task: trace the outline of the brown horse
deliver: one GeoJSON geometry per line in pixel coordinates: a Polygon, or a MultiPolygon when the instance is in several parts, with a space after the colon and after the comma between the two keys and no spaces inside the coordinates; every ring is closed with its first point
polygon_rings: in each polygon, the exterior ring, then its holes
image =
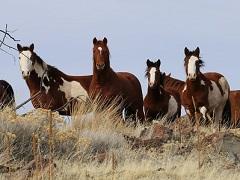
{"type": "Polygon", "coordinates": [[[234,128],[240,127],[240,90],[236,90],[234,91],[230,91],[230,95],[229,97],[231,108],[231,117],[232,115],[231,123],[234,128]]]}
{"type": "Polygon", "coordinates": [[[228,100],[230,90],[229,85],[227,81],[223,75],[214,72],[202,74],[200,69],[203,65],[203,62],[200,57],[200,49],[197,47],[195,51],[190,51],[185,47],[185,57],[184,62],[185,70],[187,78],[186,79],[186,83],[182,92],[182,96],[181,97],[183,106],[184,106],[189,116],[193,117],[195,110],[199,113],[201,113],[202,117],[207,121],[207,115],[215,114],[215,119],[217,124],[223,123],[222,122],[223,111],[228,100]]]}
{"type": "Polygon", "coordinates": [[[30,96],[32,97],[39,93],[40,93],[36,98],[32,99],[32,103],[35,108],[41,108],[53,110],[57,110],[61,115],[70,115],[72,105],[73,105],[77,102],[87,101],[88,97],[88,91],[92,76],[71,76],[67,75],[56,68],[48,64],[41,59],[34,51],[34,45],[32,44],[28,47],[22,47],[19,43],[17,46],[19,53],[19,57],[20,67],[22,75],[26,82],[30,91],[30,96]],[[60,107],[66,106],[64,105],[68,105],[65,109],[60,107]]]}
{"type": "Polygon", "coordinates": [[[15,107],[15,103],[14,92],[11,86],[8,82],[4,80],[0,80],[0,109],[2,109],[8,106],[8,107],[13,108],[15,107]]]}
{"type": "Polygon", "coordinates": [[[175,97],[180,101],[181,101],[181,95],[185,85],[185,82],[181,80],[171,77],[171,74],[167,75],[166,74],[165,72],[160,72],[160,77],[162,84],[163,87],[165,91],[169,92],[170,94],[174,94],[175,97]]]}
{"type": "Polygon", "coordinates": [[[148,77],[148,89],[147,94],[144,99],[144,107],[146,119],[151,120],[156,119],[160,117],[166,117],[167,119],[168,120],[173,121],[177,116],[180,117],[181,113],[181,108],[180,99],[176,99],[176,94],[171,94],[164,89],[163,87],[163,83],[161,79],[160,66],[161,63],[160,60],[153,62],[148,59],[146,63],[147,64],[146,75],[147,79],[148,77]]]}
{"type": "Polygon", "coordinates": [[[127,72],[114,72],[110,65],[110,53],[107,44],[107,37],[102,40],[97,40],[95,37],[93,40],[93,75],[89,91],[92,97],[95,98],[99,96],[109,101],[109,102],[116,97],[121,97],[123,101],[123,105],[120,109],[121,113],[124,109],[127,117],[131,116],[135,118],[136,116],[142,123],[144,119],[143,106],[143,98],[140,81],[133,75],[127,72]]]}

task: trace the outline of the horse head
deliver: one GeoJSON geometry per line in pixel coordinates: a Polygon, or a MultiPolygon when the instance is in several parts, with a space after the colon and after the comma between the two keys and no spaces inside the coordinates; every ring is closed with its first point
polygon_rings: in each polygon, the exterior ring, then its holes
{"type": "Polygon", "coordinates": [[[93,54],[94,68],[98,69],[97,70],[97,71],[101,71],[105,70],[105,69],[110,67],[110,63],[109,56],[110,55],[109,50],[107,44],[107,38],[103,37],[105,38],[102,40],[97,40],[96,37],[93,40],[93,54]]]}
{"type": "Polygon", "coordinates": [[[148,84],[150,88],[155,88],[160,85],[160,66],[161,62],[159,58],[156,62],[150,61],[148,58],[146,64],[147,64],[146,75],[146,76],[148,80],[148,84]]]}
{"type": "Polygon", "coordinates": [[[199,55],[200,55],[200,50],[198,46],[194,51],[189,51],[187,47],[186,46],[184,52],[185,54],[184,63],[187,79],[191,80],[195,80],[200,72],[200,68],[204,65],[204,63],[201,59],[199,55]]]}

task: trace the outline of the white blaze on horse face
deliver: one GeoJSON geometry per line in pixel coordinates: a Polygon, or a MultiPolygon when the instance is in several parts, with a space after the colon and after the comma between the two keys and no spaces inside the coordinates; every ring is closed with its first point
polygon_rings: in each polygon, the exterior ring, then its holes
{"type": "Polygon", "coordinates": [[[187,77],[189,79],[196,79],[196,75],[197,77],[196,72],[197,74],[196,69],[196,63],[199,59],[199,58],[195,56],[191,56],[188,62],[187,69],[188,72],[187,77]]]}
{"type": "Polygon", "coordinates": [[[156,68],[154,67],[152,67],[149,72],[149,77],[150,75],[149,80],[149,86],[152,87],[153,87],[154,83],[155,85],[156,75],[156,68]]]}
{"type": "Polygon", "coordinates": [[[31,51],[27,50],[28,51],[22,51],[19,55],[19,59],[21,60],[19,60],[21,72],[22,72],[22,75],[24,78],[29,76],[31,71],[34,69],[32,61],[30,59],[32,55],[31,51]]]}
{"type": "Polygon", "coordinates": [[[63,78],[61,78],[63,81],[63,85],[60,85],[59,90],[65,93],[65,97],[68,101],[69,100],[72,98],[77,98],[78,96],[78,98],[83,100],[86,101],[88,97],[88,93],[87,92],[82,86],[79,82],[75,81],[68,81],[63,78]]]}
{"type": "Polygon", "coordinates": [[[101,56],[102,53],[102,47],[98,47],[98,49],[100,53],[101,56]]]}

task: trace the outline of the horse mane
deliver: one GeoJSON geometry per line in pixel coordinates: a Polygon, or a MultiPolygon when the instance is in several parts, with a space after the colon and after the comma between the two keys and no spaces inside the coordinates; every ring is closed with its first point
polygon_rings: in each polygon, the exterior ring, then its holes
{"type": "MultiPolygon", "coordinates": [[[[202,59],[202,57],[201,56],[197,56],[199,60],[199,68],[204,67],[205,63],[202,59]]],[[[190,57],[194,55],[195,56],[196,56],[194,51],[189,51],[189,52],[188,56],[185,57],[190,57]]]]}
{"type": "Polygon", "coordinates": [[[39,56],[34,52],[32,53],[34,58],[34,59],[43,69],[45,68],[44,65],[45,64],[47,68],[47,71],[56,74],[54,73],[58,72],[58,75],[63,76],[67,75],[60,70],[54,66],[48,64],[39,56]]]}
{"type": "Polygon", "coordinates": [[[200,58],[202,57],[199,57],[199,62],[198,60],[199,65],[199,69],[200,68],[205,66],[205,62],[200,58]]]}
{"type": "Polygon", "coordinates": [[[148,68],[149,70],[148,66],[145,71],[145,73],[144,77],[147,78],[148,76],[148,71],[149,73],[148,68]]]}
{"type": "Polygon", "coordinates": [[[33,58],[36,62],[42,66],[42,68],[44,68],[43,65],[45,64],[48,66],[47,62],[46,64],[45,62],[45,61],[42,60],[40,56],[39,56],[34,52],[32,52],[33,58]]]}

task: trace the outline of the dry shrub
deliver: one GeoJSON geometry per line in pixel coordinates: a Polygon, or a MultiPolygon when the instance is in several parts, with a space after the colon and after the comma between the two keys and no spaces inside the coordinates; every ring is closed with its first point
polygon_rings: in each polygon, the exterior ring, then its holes
{"type": "MultiPolygon", "coordinates": [[[[123,123],[119,111],[120,104],[118,99],[115,100],[106,107],[104,101],[97,99],[92,102],[79,104],[73,108],[71,122],[65,122],[67,121],[56,113],[53,114],[53,160],[57,166],[53,173],[54,178],[59,179],[94,179],[194,179],[239,179],[240,176],[238,164],[233,164],[231,160],[225,152],[216,152],[217,149],[202,145],[201,150],[201,170],[198,169],[198,164],[197,137],[189,122],[186,118],[181,118],[173,124],[167,124],[161,120],[160,124],[173,130],[172,137],[161,146],[161,152],[157,147],[146,150],[145,148],[132,149],[123,136],[124,135],[139,137],[142,131],[145,127],[141,125],[134,126],[130,123],[123,123]]],[[[24,116],[17,115],[9,110],[5,110],[0,112],[0,153],[0,170],[2,165],[7,165],[14,169],[18,167],[22,167],[34,158],[32,150],[32,137],[34,133],[39,139],[41,156],[47,158],[49,155],[48,134],[49,136],[49,122],[48,111],[42,110],[36,110],[24,116]],[[10,157],[9,154],[9,143],[10,145],[10,157]],[[5,136],[9,137],[8,141],[5,136]]],[[[200,127],[201,135],[202,138],[206,137],[214,132],[211,127],[200,127]]],[[[48,171],[40,171],[37,177],[48,178],[48,171]]],[[[17,175],[11,174],[16,180],[25,172],[20,168],[17,175]]],[[[9,173],[0,174],[0,179],[9,179],[9,173]]],[[[234,130],[234,133],[239,134],[239,130],[234,130]]],[[[37,174],[33,174],[34,179],[37,174]]]]}

